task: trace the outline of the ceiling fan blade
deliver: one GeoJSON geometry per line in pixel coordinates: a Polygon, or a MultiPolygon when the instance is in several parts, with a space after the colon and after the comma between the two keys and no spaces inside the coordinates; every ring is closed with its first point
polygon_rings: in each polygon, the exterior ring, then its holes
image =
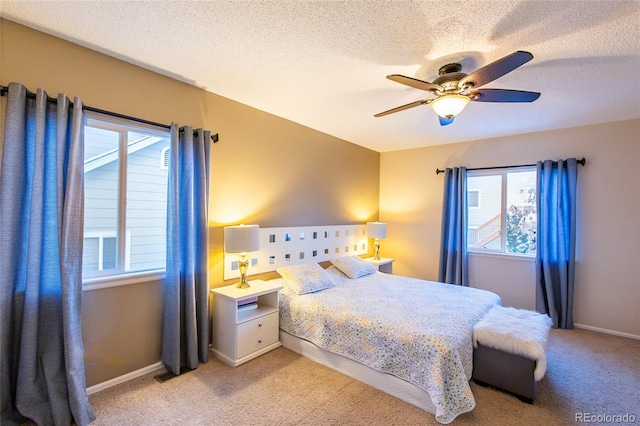
{"type": "Polygon", "coordinates": [[[408,104],[391,109],[374,115],[374,117],[379,117],[391,114],[397,112],[401,111],[418,106],[430,103],[431,100],[421,100],[419,101],[413,102],[408,104]]]}
{"type": "Polygon", "coordinates": [[[489,64],[473,72],[460,80],[457,87],[461,88],[466,84],[471,84],[476,88],[488,83],[510,72],[531,60],[533,56],[531,53],[523,51],[517,51],[513,53],[489,64]]]}
{"type": "Polygon", "coordinates": [[[441,126],[446,126],[452,123],[453,123],[455,116],[453,116],[450,118],[446,118],[439,116],[439,121],[441,126]]]}
{"type": "Polygon", "coordinates": [[[418,89],[433,92],[438,92],[444,90],[441,86],[431,83],[417,79],[397,74],[387,75],[387,79],[418,89]]]}
{"type": "Polygon", "coordinates": [[[470,96],[472,101],[481,102],[532,102],[540,97],[540,93],[535,92],[501,89],[479,89],[471,91],[470,96]]]}

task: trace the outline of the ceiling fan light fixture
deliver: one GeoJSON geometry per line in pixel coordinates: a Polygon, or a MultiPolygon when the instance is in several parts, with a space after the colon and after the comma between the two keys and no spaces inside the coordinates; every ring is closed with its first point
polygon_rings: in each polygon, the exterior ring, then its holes
{"type": "Polygon", "coordinates": [[[468,103],[470,102],[470,97],[456,94],[451,94],[449,95],[445,95],[435,99],[430,104],[433,110],[440,116],[444,118],[451,118],[456,116],[461,113],[468,103]]]}

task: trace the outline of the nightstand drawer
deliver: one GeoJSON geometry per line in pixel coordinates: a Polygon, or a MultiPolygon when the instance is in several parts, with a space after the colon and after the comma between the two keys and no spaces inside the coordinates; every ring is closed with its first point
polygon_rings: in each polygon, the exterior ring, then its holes
{"type": "Polygon", "coordinates": [[[278,328],[279,322],[279,315],[277,311],[272,313],[243,323],[242,323],[237,326],[237,339],[242,340],[260,333],[267,329],[274,328],[278,328]]]}
{"type": "Polygon", "coordinates": [[[264,330],[257,334],[247,337],[247,338],[238,340],[237,353],[237,358],[241,358],[265,347],[277,342],[279,338],[279,329],[277,325],[275,326],[264,330]]]}

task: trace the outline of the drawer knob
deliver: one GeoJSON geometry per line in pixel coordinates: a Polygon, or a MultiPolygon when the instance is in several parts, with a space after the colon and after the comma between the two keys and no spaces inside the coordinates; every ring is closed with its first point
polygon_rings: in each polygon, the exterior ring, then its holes
{"type": "Polygon", "coordinates": [[[262,340],[259,340],[258,343],[261,344],[262,342],[262,340]]]}
{"type": "Polygon", "coordinates": [[[258,324],[258,327],[262,327],[262,324],[258,324]]]}

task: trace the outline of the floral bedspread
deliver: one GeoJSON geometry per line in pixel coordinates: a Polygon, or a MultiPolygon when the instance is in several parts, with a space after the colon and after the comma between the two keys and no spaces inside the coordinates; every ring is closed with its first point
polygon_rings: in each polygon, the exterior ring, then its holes
{"type": "Polygon", "coordinates": [[[370,275],[351,280],[333,267],[327,269],[336,285],[332,288],[309,294],[297,295],[284,287],[280,297],[280,328],[291,334],[309,341],[324,349],[344,356],[407,381],[428,392],[436,408],[436,420],[447,425],[457,416],[474,408],[475,401],[469,385],[472,372],[472,333],[474,324],[493,306],[501,303],[499,296],[488,291],[380,273],[370,275]]]}

